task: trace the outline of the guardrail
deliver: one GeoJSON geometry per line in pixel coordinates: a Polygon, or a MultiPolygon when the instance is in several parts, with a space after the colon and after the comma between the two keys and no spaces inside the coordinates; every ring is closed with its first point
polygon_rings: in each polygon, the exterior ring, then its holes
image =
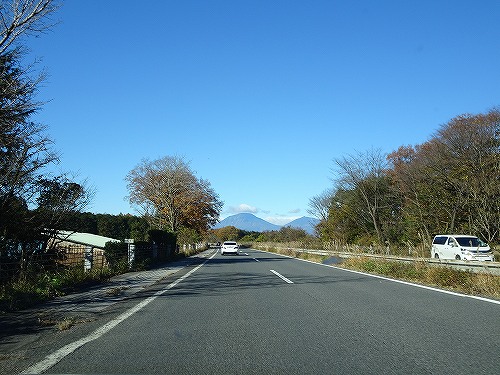
{"type": "Polygon", "coordinates": [[[419,258],[403,257],[386,255],[363,253],[355,253],[321,250],[304,249],[287,247],[281,247],[281,249],[318,255],[325,256],[329,256],[341,258],[360,257],[368,257],[403,262],[424,262],[432,266],[444,266],[468,271],[478,273],[488,273],[494,275],[500,275],[500,262],[470,261],[447,260],[428,258],[419,258]]]}

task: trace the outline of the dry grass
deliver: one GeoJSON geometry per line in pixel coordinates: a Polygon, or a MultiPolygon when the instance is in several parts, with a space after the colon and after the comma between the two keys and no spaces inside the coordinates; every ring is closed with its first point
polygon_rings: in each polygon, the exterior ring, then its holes
{"type": "MultiPolygon", "coordinates": [[[[408,281],[471,295],[486,297],[500,300],[500,276],[484,273],[475,273],[468,271],[453,269],[449,267],[431,266],[424,261],[420,260],[410,263],[405,263],[394,261],[364,257],[360,256],[346,259],[337,266],[341,267],[384,276],[391,278],[408,281]]],[[[322,263],[326,257],[297,251],[290,248],[275,248],[269,247],[265,250],[293,257],[309,260],[315,262],[322,263]]]]}
{"type": "Polygon", "coordinates": [[[106,290],[106,295],[111,296],[120,296],[124,290],[129,289],[126,287],[116,287],[114,288],[113,288],[106,290]]]}
{"type": "Polygon", "coordinates": [[[69,329],[75,325],[92,321],[94,319],[87,319],[72,317],[68,318],[55,319],[49,318],[41,318],[39,319],[39,323],[43,326],[54,326],[60,331],[64,331],[69,329]]]}
{"type": "Polygon", "coordinates": [[[347,259],[339,265],[342,267],[385,276],[398,279],[414,282],[467,294],[492,298],[496,299],[500,299],[500,276],[484,273],[476,273],[469,271],[459,270],[448,267],[435,266],[431,266],[422,261],[418,261],[411,263],[403,263],[392,261],[362,257],[356,257],[347,259]]]}

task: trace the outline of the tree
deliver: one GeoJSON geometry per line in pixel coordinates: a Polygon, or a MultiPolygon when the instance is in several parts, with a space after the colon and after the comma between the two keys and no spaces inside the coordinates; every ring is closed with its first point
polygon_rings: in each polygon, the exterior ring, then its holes
{"type": "Polygon", "coordinates": [[[385,238],[382,229],[381,223],[382,211],[387,208],[389,200],[388,192],[389,190],[389,181],[387,175],[387,167],[386,156],[379,150],[372,150],[367,152],[349,155],[334,160],[338,167],[337,172],[337,177],[336,182],[339,188],[345,191],[354,191],[358,194],[364,205],[359,206],[358,215],[368,215],[373,225],[374,230],[379,243],[384,243],[385,238]]]}
{"type": "MultiPolygon", "coordinates": [[[[38,173],[46,166],[58,161],[58,157],[50,148],[52,142],[45,135],[43,126],[30,121],[30,117],[38,111],[40,104],[33,101],[38,82],[31,79],[26,72],[19,65],[20,53],[17,49],[6,54],[0,56],[0,197],[7,199],[14,196],[23,198],[29,201],[35,196],[38,189],[38,173]]],[[[8,208],[0,204],[2,210],[8,208]]]]}
{"type": "Polygon", "coordinates": [[[366,213],[363,202],[360,195],[354,190],[346,190],[339,188],[332,198],[332,203],[329,210],[327,221],[322,221],[318,227],[322,238],[327,241],[334,240],[344,243],[356,243],[360,241],[365,242],[372,242],[373,232],[373,225],[370,217],[366,213]]]}
{"type": "Polygon", "coordinates": [[[195,229],[184,227],[183,227],[178,231],[177,238],[177,242],[180,244],[195,244],[199,242],[200,240],[200,235],[195,229]]]}
{"type": "Polygon", "coordinates": [[[330,189],[327,189],[320,194],[311,198],[309,202],[309,209],[306,211],[311,214],[311,215],[320,219],[320,221],[326,221],[328,218],[329,211],[332,205],[334,192],[330,189]]]}
{"type": "Polygon", "coordinates": [[[65,175],[52,178],[40,177],[37,183],[38,187],[38,191],[36,199],[36,206],[27,217],[28,219],[32,216],[31,223],[38,223],[38,227],[33,224],[30,229],[36,233],[53,234],[58,231],[66,229],[65,225],[74,212],[79,212],[88,205],[92,196],[82,185],[69,180],[65,175]]]}
{"type": "Polygon", "coordinates": [[[51,28],[53,24],[49,22],[50,17],[59,7],[54,0],[12,0],[9,5],[7,1],[3,0],[0,4],[0,55],[8,51],[13,44],[19,41],[22,36],[33,34],[37,35],[51,28]]]}
{"type": "Polygon", "coordinates": [[[126,177],[130,203],[136,205],[145,217],[150,221],[152,226],[159,229],[168,229],[175,234],[183,227],[193,229],[200,234],[206,232],[212,225],[216,224],[222,207],[222,203],[208,181],[196,177],[186,161],[181,158],[167,156],[154,161],[144,160],[131,171],[126,177]]]}
{"type": "Polygon", "coordinates": [[[277,240],[280,242],[287,242],[298,241],[306,239],[308,236],[307,232],[304,229],[300,228],[294,228],[289,226],[285,226],[280,228],[277,232],[277,240]]]}
{"type": "Polygon", "coordinates": [[[243,235],[243,231],[233,226],[225,226],[227,227],[217,228],[210,231],[214,234],[217,241],[222,242],[232,240],[232,241],[236,241],[242,237],[243,235]]]}
{"type": "Polygon", "coordinates": [[[421,146],[401,146],[398,150],[391,153],[387,157],[392,167],[389,171],[389,175],[392,181],[391,185],[395,196],[399,196],[398,200],[401,201],[401,220],[405,222],[404,227],[405,237],[410,240],[418,241],[420,239],[430,243],[436,223],[440,221],[435,214],[442,211],[432,208],[432,204],[438,207],[440,200],[436,197],[443,194],[438,182],[434,186],[429,181],[430,172],[425,165],[425,159],[421,157],[421,146]]]}
{"type": "Polygon", "coordinates": [[[494,109],[485,114],[472,115],[466,114],[458,116],[443,124],[428,142],[414,147],[402,147],[388,156],[393,168],[389,173],[403,201],[402,209],[408,229],[414,228],[418,236],[430,243],[433,234],[442,233],[462,232],[479,234],[489,242],[498,237],[500,226],[500,156],[500,113],[498,109],[494,109]]]}
{"type": "Polygon", "coordinates": [[[40,109],[43,103],[34,100],[39,86],[43,79],[43,74],[32,76],[32,67],[22,67],[22,48],[18,45],[22,36],[42,32],[51,26],[47,22],[48,17],[57,7],[52,0],[29,1],[13,0],[9,6],[5,0],[0,5],[0,194],[0,255],[17,256],[26,264],[34,250],[40,249],[43,238],[43,232],[60,229],[65,217],[70,211],[83,208],[88,202],[91,196],[84,186],[69,180],[66,175],[54,176],[47,171],[47,167],[58,162],[58,156],[52,149],[52,142],[45,134],[46,127],[33,121],[33,117],[40,109]]]}
{"type": "Polygon", "coordinates": [[[451,198],[449,202],[442,202],[450,214],[451,231],[456,228],[479,232],[489,242],[498,236],[500,228],[499,204],[500,190],[500,115],[499,109],[494,109],[485,114],[474,115],[468,114],[457,116],[441,127],[436,134],[434,140],[440,156],[437,161],[442,161],[439,169],[442,179],[447,183],[451,198]],[[453,208],[447,206],[453,203],[453,208]]]}

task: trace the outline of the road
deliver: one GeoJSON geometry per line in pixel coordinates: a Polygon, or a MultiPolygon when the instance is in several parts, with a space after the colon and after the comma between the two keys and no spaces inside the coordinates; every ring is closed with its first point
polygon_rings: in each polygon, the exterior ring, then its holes
{"type": "Polygon", "coordinates": [[[53,343],[54,347],[25,373],[132,374],[174,373],[179,374],[390,374],[491,374],[499,372],[500,324],[500,305],[490,301],[455,295],[268,253],[250,249],[238,256],[222,256],[218,254],[195,266],[191,266],[157,284],[149,290],[116,306],[94,322],[83,324],[53,343]]]}

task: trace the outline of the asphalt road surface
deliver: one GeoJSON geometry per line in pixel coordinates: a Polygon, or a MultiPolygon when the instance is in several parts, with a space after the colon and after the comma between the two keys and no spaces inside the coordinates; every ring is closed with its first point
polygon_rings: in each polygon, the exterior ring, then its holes
{"type": "Polygon", "coordinates": [[[442,292],[250,249],[237,256],[222,256],[218,254],[169,277],[147,291],[119,304],[94,322],[82,325],[52,344],[50,351],[24,373],[73,374],[384,374],[496,374],[500,372],[500,303],[442,292]]]}

